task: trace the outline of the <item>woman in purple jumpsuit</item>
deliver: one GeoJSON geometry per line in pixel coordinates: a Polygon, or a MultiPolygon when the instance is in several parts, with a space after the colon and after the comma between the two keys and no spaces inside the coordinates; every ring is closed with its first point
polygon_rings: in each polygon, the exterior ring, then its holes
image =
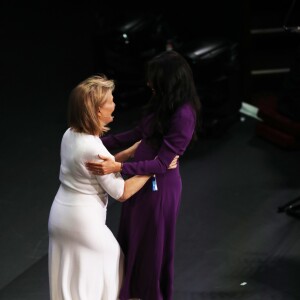
{"type": "Polygon", "coordinates": [[[100,169],[103,174],[120,171],[126,176],[130,176],[138,174],[155,174],[143,188],[122,205],[122,209],[118,235],[118,240],[125,256],[125,275],[120,295],[120,300],[127,300],[133,298],[139,298],[143,300],[173,300],[174,257],[176,221],[180,205],[182,186],[179,164],[176,169],[168,170],[168,167],[176,155],[182,156],[190,143],[196,136],[200,103],[195,86],[192,72],[187,62],[181,55],[174,51],[165,51],[147,63],[146,80],[152,91],[152,96],[146,109],[146,114],[137,127],[126,132],[102,137],[102,142],[109,150],[125,148],[140,140],[133,159],[127,162],[123,151],[115,156],[119,163],[103,158],[104,162],[100,166],[89,165],[89,169],[95,172],[100,169]]]}

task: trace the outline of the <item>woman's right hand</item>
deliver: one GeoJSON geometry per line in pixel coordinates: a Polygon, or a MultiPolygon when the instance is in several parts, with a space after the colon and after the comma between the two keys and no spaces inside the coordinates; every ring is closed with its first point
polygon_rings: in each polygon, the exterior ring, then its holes
{"type": "Polygon", "coordinates": [[[104,175],[118,172],[120,169],[120,164],[119,162],[115,162],[112,158],[100,155],[97,156],[102,160],[101,162],[87,161],[85,164],[86,167],[92,174],[97,175],[104,175]]]}

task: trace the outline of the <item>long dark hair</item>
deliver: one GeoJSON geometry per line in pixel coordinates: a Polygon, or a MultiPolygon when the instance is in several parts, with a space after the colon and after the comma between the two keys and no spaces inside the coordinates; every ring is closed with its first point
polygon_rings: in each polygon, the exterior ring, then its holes
{"type": "Polygon", "coordinates": [[[193,140],[197,140],[197,133],[199,126],[199,119],[201,103],[196,89],[192,71],[186,59],[176,51],[166,51],[151,59],[146,65],[145,77],[147,84],[152,91],[152,95],[148,104],[145,108],[145,113],[152,113],[154,117],[152,125],[152,135],[147,139],[153,144],[157,146],[161,143],[163,135],[167,132],[171,117],[176,110],[178,108],[185,103],[190,103],[193,108],[194,108],[197,120],[196,123],[196,130],[194,131],[193,140]]]}

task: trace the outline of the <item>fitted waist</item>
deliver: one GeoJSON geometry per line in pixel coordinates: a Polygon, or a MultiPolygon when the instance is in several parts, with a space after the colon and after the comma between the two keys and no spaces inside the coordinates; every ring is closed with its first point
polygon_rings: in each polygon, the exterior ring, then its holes
{"type": "Polygon", "coordinates": [[[64,205],[77,206],[84,206],[97,205],[101,204],[102,207],[106,208],[108,203],[108,198],[107,194],[85,194],[71,188],[63,184],[61,184],[55,197],[55,201],[59,203],[64,205]]]}

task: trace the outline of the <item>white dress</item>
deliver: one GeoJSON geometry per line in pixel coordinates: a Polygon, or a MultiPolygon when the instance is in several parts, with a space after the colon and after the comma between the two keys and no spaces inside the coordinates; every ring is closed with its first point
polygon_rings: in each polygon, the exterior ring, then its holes
{"type": "Polygon", "coordinates": [[[98,155],[112,156],[102,143],[99,137],[81,133],[77,133],[69,129],[64,134],[61,145],[61,155],[60,180],[61,184],[52,204],[48,222],[49,238],[49,273],[50,295],[51,300],[117,300],[123,276],[123,254],[115,237],[106,225],[106,214],[108,199],[108,194],[117,200],[123,193],[124,187],[124,181],[120,174],[112,174],[101,176],[90,175],[84,164],[88,160],[99,160],[98,155]]]}

